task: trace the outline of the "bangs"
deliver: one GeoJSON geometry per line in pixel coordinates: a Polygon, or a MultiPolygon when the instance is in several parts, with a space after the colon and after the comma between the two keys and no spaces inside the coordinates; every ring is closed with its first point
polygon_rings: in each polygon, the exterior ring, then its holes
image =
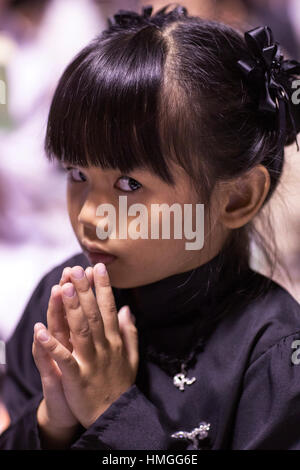
{"type": "Polygon", "coordinates": [[[55,91],[49,114],[45,140],[45,150],[48,158],[84,167],[97,166],[104,168],[119,169],[124,173],[143,167],[152,171],[169,184],[175,184],[167,163],[167,156],[163,154],[160,133],[161,124],[160,101],[160,92],[163,82],[164,65],[167,53],[167,44],[157,27],[150,25],[138,31],[128,31],[109,36],[101,35],[97,37],[77,55],[64,72],[55,91]]]}

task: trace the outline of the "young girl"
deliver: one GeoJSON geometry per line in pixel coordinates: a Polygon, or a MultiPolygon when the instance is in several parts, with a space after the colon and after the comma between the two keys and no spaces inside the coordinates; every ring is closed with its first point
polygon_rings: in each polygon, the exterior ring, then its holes
{"type": "Polygon", "coordinates": [[[67,260],[44,277],[36,288],[21,320],[7,346],[7,374],[3,395],[12,423],[0,438],[0,449],[64,448],[69,449],[300,449],[300,369],[298,353],[300,334],[300,306],[284,288],[249,267],[250,245],[254,218],[270,198],[279,182],[284,162],[284,146],[295,141],[300,122],[298,109],[292,98],[292,80],[300,71],[300,63],[283,59],[268,27],[255,28],[244,36],[226,25],[189,16],[185,8],[168,6],[152,15],[152,7],[145,7],[141,15],[121,10],[109,22],[109,28],[79,53],[65,71],[58,85],[50,111],[45,145],[48,156],[60,160],[68,175],[68,207],[71,223],[83,252],[67,260]],[[120,196],[126,196],[128,205],[138,204],[147,209],[139,223],[149,222],[151,209],[163,204],[167,207],[204,204],[204,243],[201,249],[186,249],[187,232],[183,237],[120,237],[126,223],[135,222],[133,211],[116,228],[116,237],[101,237],[111,222],[109,217],[98,210],[104,204],[120,209],[120,196]]]}

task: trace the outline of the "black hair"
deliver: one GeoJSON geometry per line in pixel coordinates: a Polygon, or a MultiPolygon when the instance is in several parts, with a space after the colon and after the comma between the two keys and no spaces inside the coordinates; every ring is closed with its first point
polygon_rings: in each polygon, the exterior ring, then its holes
{"type": "MultiPolygon", "coordinates": [[[[114,16],[115,21],[109,20],[109,27],[100,34],[79,53],[65,70],[57,86],[50,109],[45,142],[47,157],[85,167],[91,165],[118,169],[125,173],[139,167],[146,167],[153,171],[171,186],[174,182],[167,162],[173,161],[179,164],[186,170],[205,202],[209,202],[210,194],[216,182],[237,178],[260,163],[269,170],[271,185],[264,204],[269,200],[279,182],[284,162],[284,150],[278,146],[277,130],[257,108],[257,103],[252,91],[248,89],[237,65],[238,60],[250,57],[242,33],[227,25],[195,16],[189,16],[186,8],[179,5],[170,10],[170,3],[152,15],[140,15],[135,12],[121,12],[114,16]]],[[[249,263],[251,234],[256,233],[251,221],[243,227],[232,231],[227,243],[230,248],[232,256],[242,268],[249,263]]],[[[288,123],[286,145],[294,140],[291,123],[288,123]]],[[[265,253],[271,262],[270,253],[266,248],[265,253]]]]}

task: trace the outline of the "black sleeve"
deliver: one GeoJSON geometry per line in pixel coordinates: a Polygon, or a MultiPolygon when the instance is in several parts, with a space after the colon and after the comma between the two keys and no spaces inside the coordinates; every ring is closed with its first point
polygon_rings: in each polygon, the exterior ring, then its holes
{"type": "Polygon", "coordinates": [[[41,446],[36,415],[37,409],[42,398],[42,394],[38,394],[29,401],[18,418],[17,417],[5,432],[0,436],[0,450],[41,450],[41,446]]]}
{"type": "Polygon", "coordinates": [[[178,445],[171,436],[171,430],[166,419],[158,408],[147,398],[135,383],[130,388],[119,397],[80,437],[71,447],[73,449],[80,449],[133,450],[166,450],[174,448],[178,445]]]}
{"type": "Polygon", "coordinates": [[[243,389],[237,410],[231,449],[238,449],[242,450],[253,449],[273,450],[277,449],[284,450],[300,450],[300,333],[296,332],[282,339],[257,358],[249,367],[245,375],[243,389]]]}

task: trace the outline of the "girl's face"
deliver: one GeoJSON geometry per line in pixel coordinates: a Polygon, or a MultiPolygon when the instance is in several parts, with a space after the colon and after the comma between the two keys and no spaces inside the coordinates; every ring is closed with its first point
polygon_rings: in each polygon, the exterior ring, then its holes
{"type": "MultiPolygon", "coordinates": [[[[203,248],[195,250],[186,249],[186,243],[196,241],[185,237],[184,222],[184,204],[189,204],[192,209],[192,225],[190,229],[199,231],[196,222],[196,204],[201,204],[199,197],[194,189],[188,176],[182,168],[172,163],[171,167],[175,182],[175,186],[170,186],[147,169],[138,169],[126,175],[115,169],[103,169],[93,166],[87,168],[70,166],[64,165],[68,173],[67,198],[69,216],[74,232],[84,252],[84,244],[116,256],[115,260],[107,265],[112,286],[119,288],[129,288],[154,282],[172,275],[190,270],[208,261],[219,252],[224,240],[224,234],[221,226],[218,222],[217,204],[210,206],[211,220],[208,219],[207,209],[204,205],[204,243],[203,248]],[[159,213],[153,204],[165,204],[168,209],[175,203],[181,208],[182,220],[182,234],[179,239],[174,237],[174,217],[171,209],[169,221],[170,233],[168,239],[162,238],[162,212],[159,213]],[[127,227],[132,223],[137,225],[131,225],[138,232],[148,226],[148,238],[140,238],[134,239],[127,230],[126,237],[119,237],[119,196],[125,196],[127,205],[126,216],[123,220],[122,225],[127,221],[127,227]],[[103,212],[100,217],[96,212],[101,204],[109,204],[115,209],[116,219],[115,238],[108,236],[105,240],[98,237],[99,229],[107,231],[112,221],[109,217],[108,212],[103,212]],[[158,239],[151,237],[151,224],[155,223],[154,213],[158,214],[159,226],[158,239]],[[128,215],[129,206],[139,203],[143,205],[143,211],[138,210],[134,215],[128,215]],[[137,219],[143,224],[138,226],[137,219]]],[[[213,193],[212,200],[216,199],[213,193]]],[[[91,266],[93,261],[89,258],[91,266]]]]}

